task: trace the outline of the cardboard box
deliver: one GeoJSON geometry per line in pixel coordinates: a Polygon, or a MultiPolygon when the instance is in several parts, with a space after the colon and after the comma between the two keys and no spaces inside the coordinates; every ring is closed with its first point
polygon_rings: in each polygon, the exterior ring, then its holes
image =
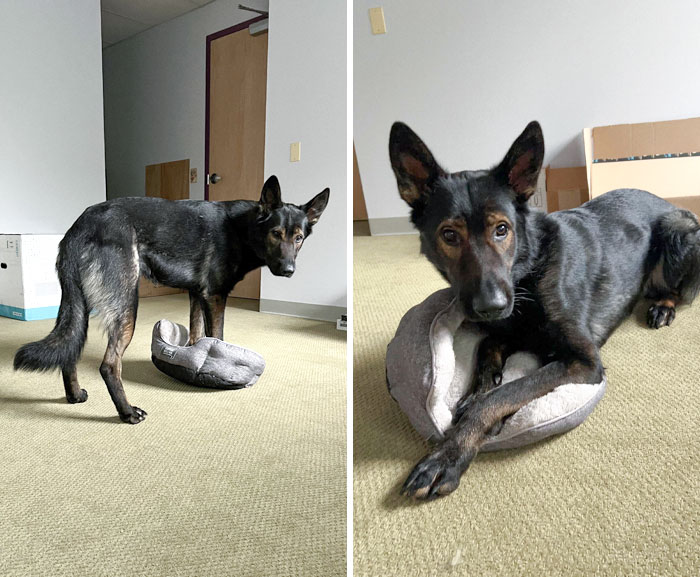
{"type": "Polygon", "coordinates": [[[586,171],[586,166],[581,167],[561,168],[546,167],[546,191],[548,212],[571,209],[581,205],[589,200],[589,195],[586,171]]]}
{"type": "Polygon", "coordinates": [[[591,199],[615,188],[637,188],[649,191],[677,205],[697,212],[700,207],[700,117],[682,120],[598,127],[584,130],[584,146],[586,154],[587,177],[591,199]]]}
{"type": "Polygon", "coordinates": [[[546,183],[546,171],[543,167],[538,175],[538,178],[535,191],[528,201],[528,203],[531,209],[547,212],[548,208],[547,202],[546,183]]]}
{"type": "Polygon", "coordinates": [[[60,304],[61,290],[55,268],[58,251],[58,244],[64,235],[0,234],[0,315],[21,320],[34,320],[56,318],[60,304]]]}

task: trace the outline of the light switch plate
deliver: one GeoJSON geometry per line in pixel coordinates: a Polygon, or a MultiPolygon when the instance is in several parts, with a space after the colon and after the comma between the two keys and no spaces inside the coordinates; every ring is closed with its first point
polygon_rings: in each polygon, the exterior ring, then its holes
{"type": "Polygon", "coordinates": [[[382,7],[369,8],[369,14],[371,26],[372,34],[386,34],[386,27],[383,9],[382,7]]]}
{"type": "Polygon", "coordinates": [[[197,183],[197,168],[191,168],[190,171],[190,183],[197,183]]]}
{"type": "Polygon", "coordinates": [[[296,162],[300,161],[300,157],[301,143],[299,142],[293,142],[290,146],[290,162],[296,162]]]}

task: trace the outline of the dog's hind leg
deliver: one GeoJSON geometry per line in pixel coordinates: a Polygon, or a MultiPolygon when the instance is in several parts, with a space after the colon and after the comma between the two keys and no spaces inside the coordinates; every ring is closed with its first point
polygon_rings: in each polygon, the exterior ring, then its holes
{"type": "Polygon", "coordinates": [[[72,404],[85,402],[88,397],[87,391],[81,388],[80,388],[77,377],[77,370],[74,364],[71,368],[63,368],[62,371],[63,380],[67,401],[72,404]]]}
{"type": "Polygon", "coordinates": [[[109,230],[109,242],[91,246],[83,256],[87,263],[83,272],[82,282],[90,309],[97,310],[102,317],[108,340],[108,344],[100,370],[113,402],[122,421],[135,424],[144,420],[146,412],[129,404],[124,393],[121,377],[122,367],[122,357],[133,336],[138,306],[139,258],[136,245],[135,234],[131,231],[109,230]]]}
{"type": "Polygon", "coordinates": [[[123,387],[121,378],[122,366],[122,357],[133,336],[136,313],[136,305],[132,309],[118,319],[108,331],[109,336],[108,345],[103,361],[100,367],[100,372],[107,386],[109,393],[122,421],[132,424],[137,424],[144,420],[147,413],[141,409],[128,403],[123,387]]]}
{"type": "Polygon", "coordinates": [[[659,249],[659,257],[652,270],[646,288],[646,296],[653,301],[647,312],[647,323],[652,329],[671,325],[676,315],[676,306],[681,303],[690,304],[700,291],[700,227],[696,218],[691,212],[684,210],[675,210],[663,216],[659,221],[655,232],[657,245],[659,249]]]}

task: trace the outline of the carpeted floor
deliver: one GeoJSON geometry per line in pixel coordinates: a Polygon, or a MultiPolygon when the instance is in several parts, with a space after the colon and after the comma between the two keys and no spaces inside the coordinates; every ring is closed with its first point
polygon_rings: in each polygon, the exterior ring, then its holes
{"type": "Polygon", "coordinates": [[[430,503],[415,503],[397,494],[403,480],[428,449],[386,392],[383,355],[403,313],[445,283],[419,253],[417,235],[355,238],[354,256],[354,576],[535,575],[696,575],[700,564],[700,434],[697,427],[700,410],[700,304],[680,310],[673,327],[651,332],[634,317],[623,323],[601,352],[610,379],[606,396],[586,422],[569,433],[525,449],[478,455],[455,494],[430,503]]]}
{"type": "Polygon", "coordinates": [[[346,575],[346,335],[329,323],[265,314],[228,306],[225,339],[260,352],[266,358],[267,370],[250,390],[216,391],[186,386],[157,371],[149,359],[152,324],[162,317],[187,325],[188,307],[186,294],[142,299],[135,337],[124,358],[124,386],[129,401],[149,412],[145,422],[135,426],[120,423],[98,371],[106,342],[98,323],[92,321],[87,346],[78,369],[81,385],[91,395],[85,404],[67,405],[59,374],[13,373],[12,356],[20,344],[46,336],[54,321],[21,322],[0,317],[0,490],[3,498],[0,513],[0,574],[4,576],[202,576],[305,576],[346,575]]]}

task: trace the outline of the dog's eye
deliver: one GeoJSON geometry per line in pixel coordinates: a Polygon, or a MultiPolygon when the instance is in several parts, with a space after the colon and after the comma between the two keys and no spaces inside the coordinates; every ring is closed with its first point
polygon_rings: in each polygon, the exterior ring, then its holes
{"type": "Polygon", "coordinates": [[[509,231],[508,225],[504,224],[506,223],[501,223],[496,227],[495,232],[497,238],[505,238],[507,235],[509,231]]]}
{"type": "Polygon", "coordinates": [[[298,234],[295,238],[295,242],[298,243],[299,243],[303,240],[303,236],[299,235],[298,234]]]}
{"type": "Polygon", "coordinates": [[[457,244],[459,240],[459,236],[456,231],[452,229],[447,228],[443,229],[441,233],[442,237],[446,243],[453,245],[457,244]]]}
{"type": "Polygon", "coordinates": [[[282,238],[282,235],[280,231],[278,230],[271,230],[272,234],[275,238],[280,239],[282,238]]]}

